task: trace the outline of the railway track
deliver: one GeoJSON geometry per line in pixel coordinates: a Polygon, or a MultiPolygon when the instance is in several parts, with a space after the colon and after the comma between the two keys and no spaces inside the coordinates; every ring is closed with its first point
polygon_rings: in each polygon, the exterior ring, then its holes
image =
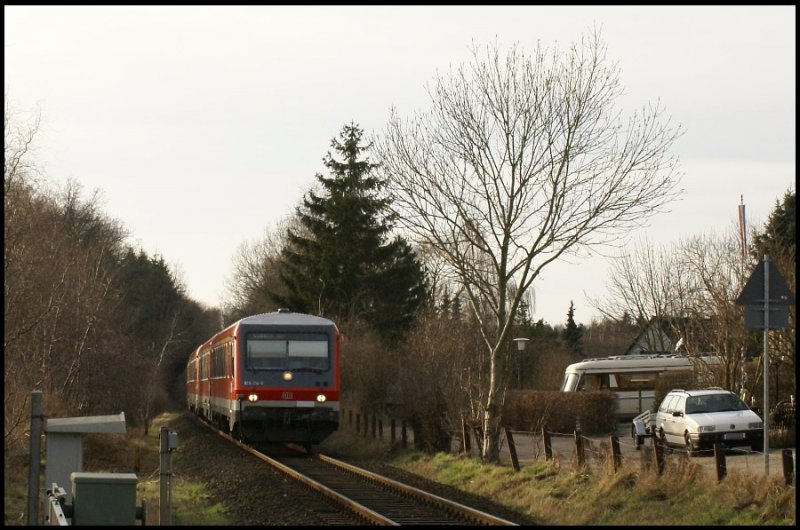
{"type": "Polygon", "coordinates": [[[283,446],[280,450],[257,448],[246,445],[205,423],[201,422],[241,449],[338,503],[366,524],[383,525],[516,525],[512,522],[429,493],[321,454],[310,456],[306,453],[283,446]]]}

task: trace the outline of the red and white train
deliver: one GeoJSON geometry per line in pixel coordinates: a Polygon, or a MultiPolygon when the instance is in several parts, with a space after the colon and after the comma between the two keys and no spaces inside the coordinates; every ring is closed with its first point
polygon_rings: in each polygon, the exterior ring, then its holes
{"type": "Polygon", "coordinates": [[[289,442],[302,444],[309,451],[339,427],[339,386],[340,348],[339,331],[334,322],[324,318],[281,309],[277,312],[255,315],[241,319],[219,332],[192,352],[187,363],[187,399],[189,410],[238,438],[250,442],[289,442]]]}

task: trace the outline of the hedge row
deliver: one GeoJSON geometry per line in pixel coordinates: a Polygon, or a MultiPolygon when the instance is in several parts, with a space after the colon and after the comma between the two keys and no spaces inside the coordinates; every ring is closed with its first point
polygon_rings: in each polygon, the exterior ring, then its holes
{"type": "Polygon", "coordinates": [[[560,433],[571,433],[579,428],[583,434],[601,434],[614,433],[616,429],[616,421],[614,415],[616,400],[615,393],[608,391],[594,391],[574,392],[513,390],[509,392],[506,398],[505,414],[506,426],[513,430],[539,432],[544,426],[549,432],[560,433]]]}

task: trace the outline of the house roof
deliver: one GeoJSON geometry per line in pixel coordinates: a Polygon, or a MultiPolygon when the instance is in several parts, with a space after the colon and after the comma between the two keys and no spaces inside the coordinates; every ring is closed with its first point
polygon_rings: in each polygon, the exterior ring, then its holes
{"type": "MultiPolygon", "coordinates": [[[[708,351],[711,349],[705,340],[701,340],[703,325],[708,323],[711,320],[707,318],[673,317],[651,317],[648,323],[640,332],[626,350],[625,355],[631,355],[634,349],[646,336],[650,332],[654,329],[662,334],[671,344],[671,350],[668,352],[676,351],[681,345],[686,346],[687,342],[692,344],[693,350],[708,351]]],[[[666,352],[666,350],[659,350],[666,352]]]]}

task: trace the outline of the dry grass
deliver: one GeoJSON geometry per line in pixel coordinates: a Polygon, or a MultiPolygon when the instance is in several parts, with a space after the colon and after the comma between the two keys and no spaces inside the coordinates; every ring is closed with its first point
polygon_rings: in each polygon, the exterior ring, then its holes
{"type": "MultiPolygon", "coordinates": [[[[661,477],[654,472],[652,463],[644,451],[640,461],[630,459],[615,473],[606,447],[601,443],[585,446],[590,463],[576,470],[575,454],[568,458],[556,457],[552,462],[538,460],[515,473],[510,466],[485,464],[475,457],[442,453],[428,455],[412,450],[394,450],[389,456],[391,465],[426,478],[488,498],[547,525],[635,525],[646,524],[671,525],[794,525],[796,520],[795,486],[785,486],[781,475],[764,476],[732,471],[720,483],[695,461],[683,455],[669,455],[661,477]]],[[[346,432],[338,432],[333,441],[338,453],[372,457],[390,454],[388,444],[346,432]]]]}
{"type": "Polygon", "coordinates": [[[732,525],[745,524],[794,525],[796,519],[795,488],[783,485],[781,477],[758,478],[733,473],[720,483],[706,476],[697,464],[684,459],[668,464],[662,476],[625,466],[615,474],[576,471],[557,462],[529,465],[516,474],[510,467],[485,465],[476,458],[441,454],[427,456],[406,452],[394,458],[394,465],[403,469],[475,494],[488,496],[497,502],[534,518],[543,524],[564,525],[658,524],[663,525],[732,525]]]}
{"type": "MultiPolygon", "coordinates": [[[[342,454],[352,454],[354,446],[358,448],[358,454],[360,458],[369,459],[373,460],[386,457],[392,452],[388,442],[378,440],[358,434],[354,430],[346,429],[339,429],[326,439],[321,446],[321,450],[342,454]]],[[[397,442],[395,449],[400,446],[397,442]]]]}

